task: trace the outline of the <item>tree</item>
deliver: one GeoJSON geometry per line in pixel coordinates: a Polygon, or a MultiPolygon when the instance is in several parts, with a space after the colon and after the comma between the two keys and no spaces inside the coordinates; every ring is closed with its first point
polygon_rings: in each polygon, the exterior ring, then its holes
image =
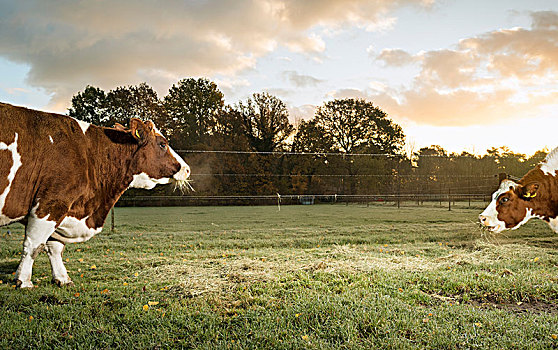
{"type": "Polygon", "coordinates": [[[433,145],[429,147],[424,147],[414,154],[417,158],[418,156],[416,174],[418,175],[415,181],[416,188],[413,190],[417,193],[437,193],[441,195],[442,191],[446,191],[449,184],[447,180],[447,175],[451,168],[451,159],[446,150],[438,145],[433,145]]]}
{"type": "MultiPolygon", "coordinates": [[[[293,128],[288,119],[288,112],[284,103],[279,99],[266,93],[254,94],[244,102],[240,101],[237,105],[225,107],[217,116],[214,130],[215,134],[213,139],[216,147],[227,150],[244,151],[271,152],[284,149],[286,145],[286,140],[292,132],[293,128]]],[[[255,177],[229,177],[222,180],[223,190],[227,192],[241,190],[254,195],[274,193],[284,186],[280,179],[272,177],[271,174],[283,172],[283,157],[266,154],[248,154],[243,153],[224,156],[219,164],[215,164],[214,173],[238,173],[259,174],[255,177]]]]}
{"type": "Polygon", "coordinates": [[[88,85],[83,92],[79,92],[72,97],[71,106],[69,109],[69,115],[74,118],[88,122],[97,125],[104,125],[107,120],[106,110],[107,108],[106,94],[102,89],[88,85]]]}
{"type": "Polygon", "coordinates": [[[245,103],[241,102],[234,108],[238,113],[242,127],[252,149],[261,152],[271,152],[281,149],[285,144],[286,139],[291,135],[293,128],[288,119],[288,112],[285,104],[278,98],[267,93],[254,93],[251,99],[249,97],[245,103]]]}
{"type": "Polygon", "coordinates": [[[487,151],[487,157],[492,158],[497,165],[498,172],[503,172],[509,175],[513,175],[517,177],[521,177],[524,175],[525,163],[527,156],[523,154],[515,153],[505,146],[497,148],[493,147],[487,151]]]}
{"type": "Polygon", "coordinates": [[[144,120],[152,120],[160,130],[165,130],[166,119],[166,112],[157,94],[147,83],[142,83],[137,86],[119,87],[109,92],[106,99],[108,107],[107,110],[108,119],[111,123],[110,127],[116,123],[127,125],[130,118],[134,117],[138,117],[144,120]]]}
{"type": "Polygon", "coordinates": [[[316,125],[324,129],[325,133],[333,139],[335,149],[342,152],[347,153],[355,152],[358,153],[365,151],[376,153],[396,154],[401,151],[404,144],[404,135],[400,126],[392,122],[382,110],[374,106],[373,103],[360,99],[338,99],[326,103],[317,109],[316,116],[316,125]]]}
{"type": "MultiPolygon", "coordinates": [[[[304,156],[290,157],[289,161],[286,165],[288,173],[293,174],[291,181],[291,187],[295,193],[322,193],[325,186],[332,183],[332,179],[328,179],[324,183],[324,179],[313,175],[326,174],[329,163],[327,154],[309,154],[304,156]]],[[[302,120],[298,125],[291,146],[291,151],[298,153],[326,153],[331,152],[333,145],[332,140],[325,134],[323,129],[317,126],[314,119],[309,121],[302,120]]]]}
{"type": "Polygon", "coordinates": [[[226,106],[218,115],[214,129],[215,136],[214,143],[216,149],[242,151],[248,151],[250,148],[247,136],[244,131],[241,115],[239,111],[230,106],[226,106]]]}
{"type": "Polygon", "coordinates": [[[302,120],[299,124],[296,132],[294,136],[291,148],[292,152],[326,153],[331,152],[334,147],[334,143],[331,137],[331,135],[327,134],[323,128],[317,124],[315,119],[307,121],[302,120]]]}
{"type": "Polygon", "coordinates": [[[155,91],[145,83],[141,83],[140,85],[136,86],[119,87],[106,93],[101,89],[91,86],[87,86],[85,90],[75,95],[72,99],[72,105],[69,111],[71,117],[98,125],[111,127],[118,123],[127,125],[131,117],[138,117],[145,120],[152,120],[160,128],[164,129],[166,117],[165,116],[165,110],[155,91]]]}
{"type": "MultiPolygon", "coordinates": [[[[378,153],[396,155],[400,153],[404,144],[404,135],[400,126],[392,122],[382,110],[376,107],[370,102],[360,99],[338,99],[326,103],[317,109],[315,119],[316,127],[321,129],[326,137],[332,141],[332,152],[353,153],[378,153]]],[[[347,177],[342,181],[341,191],[345,192],[345,186],[348,182],[350,194],[356,194],[356,186],[362,183],[358,175],[379,173],[386,174],[393,173],[394,162],[381,162],[360,158],[348,157],[340,160],[334,168],[346,173],[347,177]]],[[[376,188],[380,185],[377,181],[366,181],[368,186],[372,186],[376,188]]]]}
{"type": "Polygon", "coordinates": [[[214,133],[217,122],[217,118],[224,106],[224,95],[218,88],[216,84],[205,78],[196,79],[188,78],[180,81],[171,87],[167,96],[164,97],[164,105],[170,118],[167,127],[174,146],[180,148],[189,148],[198,146],[203,143],[209,143],[208,138],[214,133]]]}

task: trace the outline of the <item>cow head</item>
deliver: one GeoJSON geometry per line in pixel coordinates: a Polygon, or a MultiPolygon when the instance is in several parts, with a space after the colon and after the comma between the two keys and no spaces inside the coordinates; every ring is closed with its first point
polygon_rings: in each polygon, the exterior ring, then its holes
{"type": "MultiPolygon", "coordinates": [[[[190,174],[190,168],[179,155],[174,152],[166,140],[151,121],[144,122],[136,118],[130,119],[130,127],[128,131],[139,144],[139,148],[134,157],[132,165],[133,173],[133,180],[129,187],[138,188],[150,189],[154,187],[158,184],[164,184],[173,183],[180,187],[188,186],[188,178],[190,174]]],[[[122,125],[116,125],[116,129],[122,129],[122,125]]]]}
{"type": "Polygon", "coordinates": [[[491,202],[485,210],[479,215],[479,219],[481,226],[488,228],[491,232],[498,233],[508,229],[516,229],[533,217],[533,202],[539,199],[537,197],[540,184],[536,182],[522,185],[510,180],[504,180],[500,183],[500,187],[493,193],[491,202]]]}

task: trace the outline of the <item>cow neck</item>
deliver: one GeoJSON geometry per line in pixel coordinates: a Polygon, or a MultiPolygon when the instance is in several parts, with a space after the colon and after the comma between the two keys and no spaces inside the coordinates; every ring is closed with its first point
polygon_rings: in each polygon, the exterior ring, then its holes
{"type": "Polygon", "coordinates": [[[94,226],[98,227],[102,225],[108,213],[128,187],[133,179],[133,171],[134,157],[140,147],[135,140],[128,132],[107,128],[99,128],[100,133],[98,133],[100,140],[91,140],[94,148],[91,149],[92,159],[100,160],[95,164],[92,164],[94,168],[95,179],[94,180],[97,184],[94,197],[94,208],[91,219],[94,221],[94,226]]]}

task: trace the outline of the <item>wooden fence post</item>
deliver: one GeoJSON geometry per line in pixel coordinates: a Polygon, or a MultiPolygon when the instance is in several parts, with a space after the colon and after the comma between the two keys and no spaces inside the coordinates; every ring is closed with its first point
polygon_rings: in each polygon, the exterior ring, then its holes
{"type": "Polygon", "coordinates": [[[114,206],[111,210],[111,233],[114,233],[115,229],[115,221],[114,206]]]}
{"type": "Polygon", "coordinates": [[[397,182],[397,208],[400,209],[401,193],[401,188],[400,169],[400,163],[401,159],[399,158],[397,158],[397,176],[396,174],[397,182]]]}

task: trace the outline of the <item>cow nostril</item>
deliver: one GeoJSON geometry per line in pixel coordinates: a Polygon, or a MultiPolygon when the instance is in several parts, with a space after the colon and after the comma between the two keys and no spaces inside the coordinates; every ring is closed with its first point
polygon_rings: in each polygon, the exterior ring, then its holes
{"type": "Polygon", "coordinates": [[[479,219],[481,222],[485,222],[487,218],[481,215],[480,217],[479,215],[479,219]]]}

